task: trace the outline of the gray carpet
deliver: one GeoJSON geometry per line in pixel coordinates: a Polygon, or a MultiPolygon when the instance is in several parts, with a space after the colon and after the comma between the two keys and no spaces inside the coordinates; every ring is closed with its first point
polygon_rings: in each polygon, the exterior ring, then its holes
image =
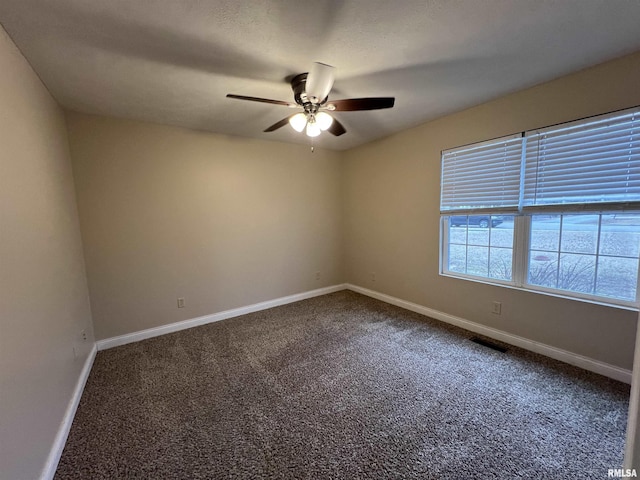
{"type": "Polygon", "coordinates": [[[491,479],[519,478],[540,479],[604,479],[608,469],[622,466],[629,386],[510,346],[505,354],[469,341],[473,334],[352,292],[344,291],[104,351],[97,355],[56,474],[56,479],[150,478],[155,479],[491,479]]]}

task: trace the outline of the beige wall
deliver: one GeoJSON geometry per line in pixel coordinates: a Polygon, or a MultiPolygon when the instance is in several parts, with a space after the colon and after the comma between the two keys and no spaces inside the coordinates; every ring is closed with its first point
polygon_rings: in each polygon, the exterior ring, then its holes
{"type": "Polygon", "coordinates": [[[640,53],[455,114],[348,152],[310,151],[308,147],[229,137],[131,121],[70,113],[65,117],[13,44],[0,29],[0,276],[0,445],[0,469],[3,478],[36,478],[41,471],[93,339],[80,229],[83,239],[96,338],[107,338],[347,281],[625,368],[632,367],[635,312],[438,276],[439,173],[441,149],[640,104],[640,53]],[[489,313],[492,299],[504,303],[501,317],[489,313]],[[176,297],[186,298],[186,308],[177,309],[176,297]],[[90,340],[81,342],[80,331],[85,330],[90,340]],[[69,157],[69,144],[73,161],[73,181],[69,157]],[[76,211],[78,197],[80,228],[76,211]]]}
{"type": "Polygon", "coordinates": [[[38,477],[44,465],[88,353],[93,345],[93,334],[64,115],[15,46],[0,26],[0,477],[4,479],[33,479],[38,477]],[[80,340],[80,332],[85,329],[89,338],[85,343],[80,340]],[[74,355],[74,345],[78,351],[78,359],[74,355]]]}
{"type": "Polygon", "coordinates": [[[317,149],[312,154],[309,147],[232,137],[117,119],[69,113],[67,118],[96,337],[103,339],[335,284],[342,281],[341,194],[339,153],[317,149]],[[186,298],[186,308],[177,309],[177,296],[186,298]]]}
{"type": "Polygon", "coordinates": [[[345,152],[345,272],[347,281],[511,333],[630,369],[632,364],[637,313],[629,311],[439,276],[439,224],[440,150],[640,104],[640,53],[632,55],[448,116],[376,142],[345,152]],[[492,300],[502,301],[502,316],[490,314],[492,300]],[[376,282],[371,281],[370,272],[376,272],[376,282]]]}

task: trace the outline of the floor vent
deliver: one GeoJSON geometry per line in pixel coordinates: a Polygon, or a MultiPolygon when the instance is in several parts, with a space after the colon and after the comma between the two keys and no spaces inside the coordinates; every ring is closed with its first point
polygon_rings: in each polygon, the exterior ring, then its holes
{"type": "Polygon", "coordinates": [[[470,340],[473,342],[486,347],[493,349],[502,353],[503,353],[507,352],[507,348],[501,346],[492,342],[476,337],[472,337],[470,340]]]}

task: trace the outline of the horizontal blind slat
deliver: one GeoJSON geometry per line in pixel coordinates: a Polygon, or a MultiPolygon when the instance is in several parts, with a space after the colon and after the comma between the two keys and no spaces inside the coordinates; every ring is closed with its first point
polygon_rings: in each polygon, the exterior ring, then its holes
{"type": "Polygon", "coordinates": [[[594,158],[606,158],[609,156],[617,156],[624,155],[629,156],[640,155],[640,140],[635,145],[621,144],[621,143],[606,145],[599,145],[593,148],[583,148],[577,147],[561,151],[548,151],[531,152],[529,155],[537,159],[538,162],[552,163],[558,161],[566,163],[574,159],[585,161],[594,158]]]}
{"type": "Polygon", "coordinates": [[[490,164],[481,163],[477,164],[471,164],[467,166],[464,166],[449,168],[443,172],[444,175],[457,177],[467,175],[474,175],[478,173],[479,169],[482,171],[504,172],[504,174],[508,174],[517,175],[519,172],[520,158],[516,159],[518,160],[505,162],[501,161],[490,164]]]}
{"type": "Polygon", "coordinates": [[[571,123],[526,133],[523,203],[525,207],[567,203],[595,203],[617,201],[640,201],[640,107],[629,111],[571,123]]]}
{"type": "Polygon", "coordinates": [[[533,208],[556,204],[569,204],[619,202],[640,202],[640,106],[629,110],[526,132],[523,136],[513,135],[443,151],[441,177],[441,211],[511,208],[533,208]],[[526,138],[526,145],[523,152],[523,142],[526,138]]]}
{"type": "Polygon", "coordinates": [[[517,206],[519,195],[522,142],[522,137],[509,136],[483,143],[479,145],[471,145],[442,152],[441,190],[441,211],[452,209],[469,208],[486,208],[503,206],[517,206]]]}
{"type": "Polygon", "coordinates": [[[639,123],[636,119],[632,121],[618,123],[604,127],[600,127],[592,129],[586,127],[570,130],[566,129],[556,132],[539,133],[535,132],[527,133],[527,141],[538,142],[542,142],[552,144],[556,143],[561,145],[567,143],[574,143],[579,140],[590,139],[594,141],[611,137],[619,137],[621,133],[634,132],[638,127],[639,123]]]}

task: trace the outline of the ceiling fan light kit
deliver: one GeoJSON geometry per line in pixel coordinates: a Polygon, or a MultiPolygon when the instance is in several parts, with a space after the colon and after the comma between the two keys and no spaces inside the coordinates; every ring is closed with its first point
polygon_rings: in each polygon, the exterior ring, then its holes
{"type": "Polygon", "coordinates": [[[303,112],[297,113],[281,120],[270,126],[263,132],[272,132],[289,123],[294,130],[301,133],[304,129],[308,137],[318,137],[322,131],[327,131],[337,137],[347,132],[344,126],[326,111],[354,111],[384,109],[394,107],[395,97],[375,97],[329,101],[329,97],[335,78],[335,68],[326,64],[315,62],[312,67],[310,72],[297,75],[291,80],[295,103],[268,99],[231,94],[227,94],[228,98],[279,105],[295,108],[302,108],[303,112]]]}
{"type": "Polygon", "coordinates": [[[315,121],[308,121],[307,124],[306,128],[306,132],[307,136],[312,137],[316,137],[320,135],[321,131],[320,127],[318,125],[315,121]]]}
{"type": "Polygon", "coordinates": [[[325,131],[332,125],[333,121],[333,117],[325,112],[321,111],[315,115],[315,120],[322,131],[325,131]]]}
{"type": "Polygon", "coordinates": [[[307,119],[306,114],[302,113],[297,113],[289,118],[289,122],[291,126],[295,131],[300,132],[304,130],[307,123],[307,119]]]}
{"type": "Polygon", "coordinates": [[[289,123],[294,130],[301,133],[306,128],[306,134],[311,137],[317,136],[323,131],[327,131],[333,123],[334,119],[328,114],[324,112],[319,112],[314,115],[300,112],[288,118],[289,123]]]}

